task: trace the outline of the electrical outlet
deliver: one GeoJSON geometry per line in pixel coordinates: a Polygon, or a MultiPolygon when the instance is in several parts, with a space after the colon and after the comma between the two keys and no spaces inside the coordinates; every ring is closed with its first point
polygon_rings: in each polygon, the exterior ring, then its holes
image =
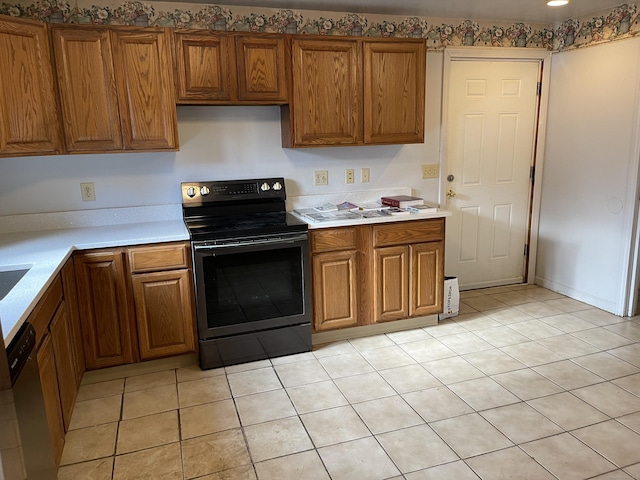
{"type": "Polygon", "coordinates": [[[438,178],[439,176],[439,164],[423,164],[422,167],[422,177],[423,179],[434,178],[438,178]]]}
{"type": "Polygon", "coordinates": [[[354,169],[350,168],[345,170],[345,183],[348,184],[353,184],[354,182],[354,169]]]}
{"type": "Polygon", "coordinates": [[[93,182],[88,182],[86,183],[81,183],[80,185],[81,191],[82,201],[94,201],[96,200],[94,184],[93,182]]]}
{"type": "Polygon", "coordinates": [[[326,170],[316,170],[314,173],[314,185],[318,186],[321,185],[328,185],[328,171],[326,170]]]}
{"type": "Polygon", "coordinates": [[[361,183],[369,183],[370,181],[370,169],[367,167],[361,169],[361,183]]]}

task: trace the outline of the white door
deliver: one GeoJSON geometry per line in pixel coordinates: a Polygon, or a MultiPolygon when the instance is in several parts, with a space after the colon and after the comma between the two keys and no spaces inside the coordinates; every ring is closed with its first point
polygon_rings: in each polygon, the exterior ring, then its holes
{"type": "Polygon", "coordinates": [[[534,159],[535,131],[538,108],[537,86],[540,76],[540,61],[477,61],[461,60],[451,62],[446,103],[446,136],[445,140],[447,173],[444,184],[447,195],[446,208],[454,213],[447,221],[445,269],[446,275],[457,277],[461,288],[473,288],[520,283],[524,281],[527,256],[525,250],[529,226],[531,191],[531,169],[534,159]]]}

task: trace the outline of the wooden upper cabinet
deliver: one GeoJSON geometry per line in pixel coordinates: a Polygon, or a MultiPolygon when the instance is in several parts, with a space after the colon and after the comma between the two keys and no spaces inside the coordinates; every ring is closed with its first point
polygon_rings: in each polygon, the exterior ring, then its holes
{"type": "Polygon", "coordinates": [[[283,147],[300,147],[342,145],[420,143],[424,141],[424,117],[426,62],[426,42],[420,39],[316,38],[301,37],[292,40],[292,102],[282,109],[283,147]]]}
{"type": "Polygon", "coordinates": [[[171,38],[169,32],[162,28],[123,28],[112,28],[111,33],[116,82],[118,90],[118,99],[125,149],[136,150],[174,150],[178,148],[177,129],[177,115],[175,102],[171,48],[171,38]]]}
{"type": "Polygon", "coordinates": [[[171,56],[171,38],[166,30],[159,28],[140,28],[73,25],[56,25],[51,28],[53,41],[66,147],[69,152],[97,152],[130,150],[149,151],[177,149],[177,117],[175,103],[171,56]]]}
{"type": "Polygon", "coordinates": [[[292,67],[293,83],[292,102],[289,106],[290,125],[283,114],[283,146],[312,146],[357,144],[362,142],[362,66],[359,41],[349,38],[316,39],[294,38],[292,44],[292,67]],[[285,128],[290,128],[291,132],[285,132],[285,128]]]}
{"type": "Polygon", "coordinates": [[[426,57],[426,46],[424,41],[381,42],[368,41],[364,43],[364,142],[368,144],[413,143],[424,143],[424,136],[426,57]]]}
{"type": "Polygon", "coordinates": [[[282,104],[288,102],[288,58],[284,36],[275,34],[240,34],[225,32],[213,33],[209,31],[179,30],[174,32],[175,43],[177,78],[178,82],[177,91],[178,103],[189,104],[229,105],[234,104],[282,104]]]}
{"type": "Polygon", "coordinates": [[[198,103],[227,102],[232,100],[235,96],[235,69],[231,54],[233,46],[230,37],[226,35],[216,35],[206,31],[175,31],[175,38],[176,60],[178,87],[178,103],[198,103]]]}
{"type": "Polygon", "coordinates": [[[50,48],[46,25],[39,22],[4,16],[0,16],[0,92],[0,156],[12,156],[47,154],[53,154],[61,152],[61,140],[54,80],[52,72],[50,48]]]}
{"type": "Polygon", "coordinates": [[[240,35],[235,37],[238,87],[237,93],[239,101],[250,102],[288,103],[288,60],[284,37],[277,35],[262,36],[250,35],[240,35]]]}
{"type": "Polygon", "coordinates": [[[109,30],[104,28],[97,27],[55,25],[51,28],[56,64],[66,146],[69,152],[85,151],[105,151],[122,149],[122,137],[109,30]]]}

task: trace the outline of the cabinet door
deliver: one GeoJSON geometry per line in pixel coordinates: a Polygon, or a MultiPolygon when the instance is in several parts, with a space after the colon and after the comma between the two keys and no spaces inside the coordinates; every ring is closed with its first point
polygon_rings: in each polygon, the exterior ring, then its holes
{"type": "Polygon", "coordinates": [[[358,324],[358,301],[357,290],[358,286],[356,270],[356,250],[314,254],[312,267],[313,277],[314,328],[316,332],[355,326],[358,324]]]}
{"type": "Polygon", "coordinates": [[[178,103],[207,103],[230,102],[236,95],[235,63],[232,56],[232,40],[228,35],[189,31],[189,32],[174,32],[176,55],[176,62],[178,86],[177,91],[178,103]]]}
{"type": "Polygon", "coordinates": [[[43,340],[36,355],[40,377],[40,381],[44,400],[46,415],[56,463],[58,466],[63,451],[65,439],[65,433],[59,394],[59,386],[57,377],[53,343],[49,334],[43,340]]]}
{"type": "Polygon", "coordinates": [[[157,28],[133,29],[124,28],[118,29],[114,28],[111,33],[115,72],[125,149],[138,150],[177,150],[177,117],[174,93],[173,72],[171,57],[171,37],[165,29],[157,28]]]}
{"type": "Polygon", "coordinates": [[[281,36],[267,36],[245,35],[236,37],[236,51],[238,82],[238,100],[245,102],[268,103],[288,103],[288,98],[285,39],[281,36]]]}
{"type": "Polygon", "coordinates": [[[82,330],[84,341],[84,350],[87,369],[93,369],[131,363],[133,358],[130,336],[128,304],[123,254],[120,250],[82,253],[74,258],[78,291],[82,330]]]}
{"type": "Polygon", "coordinates": [[[426,46],[424,40],[383,42],[365,41],[364,46],[364,142],[370,144],[381,143],[385,144],[394,143],[400,144],[424,142],[424,114],[426,65],[426,46]]]}
{"type": "MultiPolygon", "coordinates": [[[[294,39],[292,45],[293,90],[289,113],[291,117],[292,139],[292,146],[346,145],[362,143],[362,75],[360,45],[356,39],[294,39]]],[[[283,131],[283,138],[287,135],[283,131]]]]}
{"type": "Polygon", "coordinates": [[[75,364],[73,350],[73,343],[67,310],[64,300],[60,305],[50,325],[50,335],[53,347],[62,413],[63,421],[66,432],[68,430],[78,390],[78,384],[76,379],[75,364]]]}
{"type": "Polygon", "coordinates": [[[53,41],[66,147],[69,152],[122,150],[122,137],[112,56],[109,30],[105,28],[95,27],[57,25],[51,28],[53,41]]]}
{"type": "Polygon", "coordinates": [[[61,276],[63,287],[64,300],[69,318],[69,323],[74,361],[74,366],[77,386],[79,385],[85,370],[85,362],[83,342],[80,319],[76,281],[73,260],[69,259],[61,271],[61,276]]]}
{"type": "Polygon", "coordinates": [[[49,43],[45,24],[38,22],[2,16],[0,20],[0,156],[12,156],[59,153],[61,148],[59,120],[57,113],[58,109],[54,92],[54,83],[49,43]]]}
{"type": "Polygon", "coordinates": [[[146,360],[195,351],[195,332],[194,303],[191,285],[191,271],[187,269],[173,271],[137,274],[132,277],[138,334],[140,358],[146,360]]]}
{"type": "Polygon", "coordinates": [[[418,316],[438,313],[442,313],[443,301],[444,273],[444,243],[441,241],[410,245],[411,264],[410,287],[409,316],[418,316]]]}
{"type": "Polygon", "coordinates": [[[374,321],[378,322],[408,318],[408,281],[409,277],[408,266],[408,246],[395,246],[393,247],[378,248],[374,250],[374,284],[375,288],[374,301],[374,321]]]}

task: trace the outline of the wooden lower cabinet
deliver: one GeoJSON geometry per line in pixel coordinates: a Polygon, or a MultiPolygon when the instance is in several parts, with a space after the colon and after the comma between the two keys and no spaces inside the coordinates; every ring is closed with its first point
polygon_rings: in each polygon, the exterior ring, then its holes
{"type": "Polygon", "coordinates": [[[442,312],[444,280],[444,219],[425,220],[384,224],[373,227],[374,263],[374,313],[373,322],[381,322],[438,313],[442,312]]]}
{"type": "Polygon", "coordinates": [[[374,321],[379,322],[438,313],[442,311],[444,276],[440,273],[443,269],[443,242],[430,242],[419,244],[379,248],[375,250],[374,283],[375,287],[374,308],[374,321]]]}
{"type": "Polygon", "coordinates": [[[66,304],[63,299],[50,325],[50,335],[53,347],[59,391],[63,422],[65,432],[69,428],[71,417],[75,403],[79,386],[76,376],[76,370],[73,346],[74,347],[68,313],[66,304]]]}
{"type": "Polygon", "coordinates": [[[37,360],[47,419],[49,431],[52,443],[56,464],[59,465],[60,460],[64,446],[65,438],[65,431],[62,412],[62,408],[59,393],[59,386],[54,351],[53,341],[50,335],[46,335],[43,340],[37,352],[37,360]]]}
{"type": "Polygon", "coordinates": [[[357,246],[358,242],[357,227],[342,227],[310,231],[310,247],[312,258],[313,330],[317,332],[349,327],[357,326],[360,320],[359,309],[359,279],[357,246]]]}
{"type": "Polygon", "coordinates": [[[124,248],[108,249],[77,253],[74,258],[86,365],[88,370],[119,365],[196,351],[195,312],[190,264],[189,245],[186,241],[173,243],[124,248]]]}
{"type": "Polygon", "coordinates": [[[356,251],[346,251],[344,252],[331,252],[314,255],[312,268],[313,274],[314,323],[314,331],[322,331],[357,326],[358,320],[356,251]]]}
{"type": "Polygon", "coordinates": [[[132,278],[133,294],[136,310],[136,322],[138,333],[138,346],[141,360],[146,360],[195,351],[194,316],[191,289],[191,271],[186,269],[176,271],[135,274],[132,278]]]}
{"type": "Polygon", "coordinates": [[[78,304],[78,298],[77,287],[73,259],[69,259],[61,270],[60,274],[62,282],[63,294],[69,320],[69,326],[71,339],[73,350],[74,365],[76,380],[78,386],[86,369],[82,334],[78,304]]]}
{"type": "Polygon", "coordinates": [[[36,330],[36,354],[45,406],[47,420],[56,462],[59,464],[65,442],[65,434],[68,430],[79,387],[76,362],[78,361],[77,343],[73,340],[73,327],[70,319],[68,306],[63,295],[63,284],[60,275],[55,277],[29,317],[29,321],[36,330]]]}
{"type": "Polygon", "coordinates": [[[346,227],[310,230],[314,313],[313,330],[317,332],[436,314],[442,312],[444,281],[444,218],[415,220],[346,227]]]}
{"type": "Polygon", "coordinates": [[[81,252],[74,257],[82,332],[83,333],[85,361],[88,370],[131,363],[134,361],[129,323],[129,301],[126,285],[126,275],[123,249],[81,252]]]}
{"type": "Polygon", "coordinates": [[[444,241],[435,241],[433,242],[411,245],[409,249],[411,258],[410,263],[411,267],[409,287],[409,316],[417,316],[441,313],[443,309],[444,281],[444,241]]]}
{"type": "Polygon", "coordinates": [[[408,275],[409,261],[408,248],[403,246],[374,249],[374,283],[375,287],[374,302],[374,318],[376,322],[401,319],[409,317],[408,300],[408,275]]]}

